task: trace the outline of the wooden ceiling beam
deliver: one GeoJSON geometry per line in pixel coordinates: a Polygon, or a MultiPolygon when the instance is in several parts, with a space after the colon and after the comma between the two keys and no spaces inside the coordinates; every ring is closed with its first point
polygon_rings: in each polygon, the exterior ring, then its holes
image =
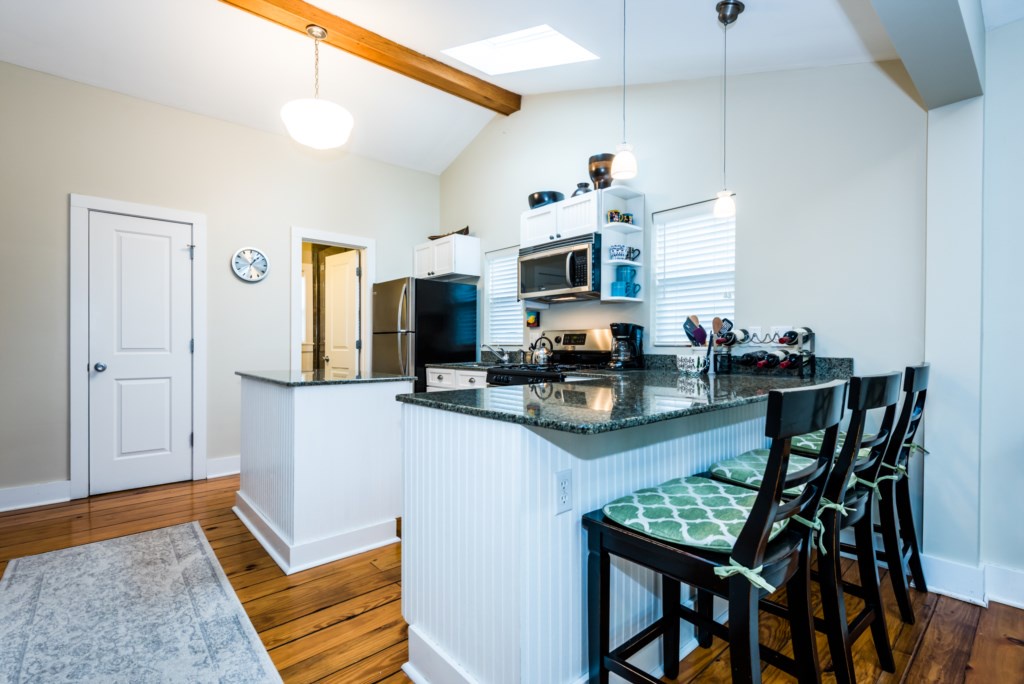
{"type": "Polygon", "coordinates": [[[307,25],[314,24],[327,30],[328,36],[323,42],[420,82],[504,115],[510,115],[521,108],[521,96],[417,52],[301,0],[220,0],[226,3],[305,35],[307,25]]]}

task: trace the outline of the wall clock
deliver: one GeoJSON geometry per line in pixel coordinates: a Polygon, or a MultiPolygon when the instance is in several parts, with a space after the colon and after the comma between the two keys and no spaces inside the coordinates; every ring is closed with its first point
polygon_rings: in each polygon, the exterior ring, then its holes
{"type": "Polygon", "coordinates": [[[262,250],[252,247],[244,247],[235,252],[231,260],[231,266],[234,273],[241,280],[251,283],[259,282],[265,278],[269,269],[269,262],[262,250]]]}

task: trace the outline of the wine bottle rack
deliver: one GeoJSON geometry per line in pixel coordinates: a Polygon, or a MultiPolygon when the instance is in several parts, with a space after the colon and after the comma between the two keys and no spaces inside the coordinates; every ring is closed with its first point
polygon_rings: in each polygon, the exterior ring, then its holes
{"type": "Polygon", "coordinates": [[[767,333],[762,335],[750,334],[747,340],[725,347],[716,347],[715,353],[716,361],[716,373],[725,374],[736,372],[746,372],[752,374],[768,374],[801,377],[813,377],[816,373],[815,333],[808,329],[808,333],[796,344],[784,344],[780,342],[780,333],[767,333]],[[741,366],[733,360],[734,350],[740,350],[744,353],[751,353],[757,351],[784,350],[791,354],[799,354],[803,361],[795,368],[782,368],[778,366],[762,369],[755,366],[741,366]]]}

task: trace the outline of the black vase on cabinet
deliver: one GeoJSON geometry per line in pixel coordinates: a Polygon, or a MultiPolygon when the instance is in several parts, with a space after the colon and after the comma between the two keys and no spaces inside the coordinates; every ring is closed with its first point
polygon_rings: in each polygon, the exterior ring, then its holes
{"type": "Polygon", "coordinates": [[[590,184],[586,182],[579,182],[576,189],[571,196],[574,197],[591,192],[590,184]]]}
{"type": "Polygon", "coordinates": [[[602,189],[610,187],[612,183],[611,168],[615,155],[611,153],[604,153],[595,155],[589,157],[589,174],[595,189],[602,189]]]}

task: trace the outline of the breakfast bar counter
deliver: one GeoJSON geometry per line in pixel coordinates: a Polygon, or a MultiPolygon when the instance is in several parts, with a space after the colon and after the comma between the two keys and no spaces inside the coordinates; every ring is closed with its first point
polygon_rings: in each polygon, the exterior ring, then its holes
{"type": "Polygon", "coordinates": [[[400,410],[394,396],[412,391],[415,377],[373,373],[357,378],[331,378],[322,373],[273,371],[236,373],[241,377],[241,429],[240,484],[234,511],[286,574],[397,541],[396,518],[401,516],[402,480],[400,446],[400,410]]]}
{"type": "MultiPolygon", "coordinates": [[[[662,371],[598,372],[592,380],[402,395],[403,473],[403,613],[409,625],[409,660],[403,669],[418,684],[541,682],[555,684],[587,681],[585,548],[580,516],[630,491],[705,470],[715,461],[765,444],[764,418],[769,390],[813,385],[849,375],[852,363],[809,379],[763,375],[720,375],[712,380],[662,371]]],[[[648,570],[613,559],[611,628],[613,647],[659,616],[660,584],[648,570]]],[[[645,669],[658,671],[658,640],[635,656],[645,669]]],[[[696,646],[684,624],[681,656],[696,646]]]]}

